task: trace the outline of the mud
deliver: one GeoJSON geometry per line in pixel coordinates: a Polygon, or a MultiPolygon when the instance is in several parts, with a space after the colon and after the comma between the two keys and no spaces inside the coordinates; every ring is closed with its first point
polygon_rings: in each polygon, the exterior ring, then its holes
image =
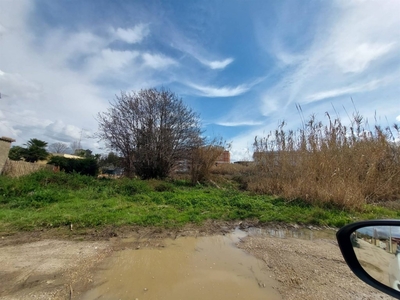
{"type": "Polygon", "coordinates": [[[265,265],[254,257],[237,248],[236,244],[245,233],[237,229],[234,233],[225,236],[193,237],[183,237],[173,240],[169,239],[165,241],[165,247],[160,249],[148,249],[124,250],[116,253],[102,264],[93,281],[94,288],[85,293],[80,299],[166,299],[222,299],[269,299],[273,300],[282,299],[277,290],[279,283],[273,279],[273,274],[265,269],[265,265]]]}
{"type": "MultiPolygon", "coordinates": [[[[249,279],[245,289],[247,293],[264,293],[263,299],[272,299],[264,296],[266,291],[273,293],[283,299],[391,299],[363,283],[353,275],[343,260],[335,240],[333,229],[325,237],[325,232],[316,228],[300,228],[296,225],[277,225],[272,227],[254,229],[252,222],[236,223],[226,223],[210,222],[201,227],[189,226],[179,230],[164,230],[156,228],[139,228],[135,227],[95,229],[89,231],[72,233],[67,230],[53,230],[29,233],[0,234],[0,299],[91,299],[97,296],[107,299],[112,296],[102,289],[107,281],[115,284],[121,279],[131,278],[129,288],[137,286],[137,290],[128,290],[130,297],[124,297],[122,293],[120,299],[132,299],[133,294],[137,299],[168,299],[167,294],[157,291],[157,286],[171,287],[179,282],[187,282],[186,289],[192,282],[193,293],[181,294],[177,290],[170,295],[175,299],[184,299],[202,292],[213,290],[217,293],[200,298],[217,299],[224,299],[219,292],[223,290],[230,291],[233,285],[225,282],[233,281],[240,277],[249,279]],[[236,228],[247,231],[248,237],[229,235],[236,228]],[[214,270],[215,277],[208,275],[202,276],[205,271],[214,270]],[[235,264],[231,259],[236,262],[243,259],[243,269],[239,270],[240,264],[235,264]],[[212,287],[213,281],[207,283],[207,278],[215,278],[214,283],[219,283],[212,287]],[[90,294],[97,288],[101,289],[98,294],[90,294]],[[177,268],[177,264],[182,264],[183,268],[177,268]],[[111,270],[115,273],[107,274],[107,270],[111,270]],[[135,267],[131,269],[132,263],[137,263],[135,267]],[[118,273],[111,265],[117,266],[118,273]],[[196,265],[199,271],[195,273],[196,265]],[[173,272],[167,274],[165,270],[173,272]]],[[[236,295],[241,293],[242,298],[257,299],[258,296],[243,295],[243,290],[233,290],[236,295]]],[[[127,289],[125,285],[119,289],[126,295],[127,289]]]]}
{"type": "Polygon", "coordinates": [[[266,265],[269,270],[273,272],[276,280],[282,284],[278,289],[284,299],[292,300],[309,299],[317,300],[322,299],[326,300],[347,299],[393,299],[365,284],[354,275],[344,261],[339,249],[336,241],[332,239],[318,239],[308,240],[289,238],[275,238],[267,236],[248,236],[239,243],[238,247],[245,250],[249,253],[262,260],[266,265]]]}

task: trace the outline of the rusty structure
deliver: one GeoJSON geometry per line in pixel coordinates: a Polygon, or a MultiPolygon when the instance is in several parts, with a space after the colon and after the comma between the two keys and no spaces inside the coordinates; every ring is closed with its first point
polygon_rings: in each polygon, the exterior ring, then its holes
{"type": "Polygon", "coordinates": [[[229,164],[230,162],[230,152],[226,150],[224,150],[222,154],[221,152],[221,154],[218,158],[217,157],[216,164],[227,164],[225,163],[229,164]]]}

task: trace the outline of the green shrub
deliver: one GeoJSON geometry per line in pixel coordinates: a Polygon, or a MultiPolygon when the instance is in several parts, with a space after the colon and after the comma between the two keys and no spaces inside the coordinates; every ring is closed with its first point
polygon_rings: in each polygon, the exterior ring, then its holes
{"type": "Polygon", "coordinates": [[[160,192],[164,192],[168,191],[169,192],[173,192],[174,190],[174,189],[173,185],[167,182],[163,182],[154,187],[155,191],[160,192]]]}
{"type": "Polygon", "coordinates": [[[116,191],[121,194],[126,196],[130,196],[135,194],[138,193],[148,193],[152,191],[146,181],[134,179],[124,178],[116,181],[116,191]]]}
{"type": "Polygon", "coordinates": [[[75,172],[82,175],[97,176],[99,167],[96,160],[91,158],[77,159],[71,159],[63,157],[57,156],[52,156],[48,163],[49,164],[54,165],[58,167],[63,171],[67,173],[71,173],[75,172]]]}

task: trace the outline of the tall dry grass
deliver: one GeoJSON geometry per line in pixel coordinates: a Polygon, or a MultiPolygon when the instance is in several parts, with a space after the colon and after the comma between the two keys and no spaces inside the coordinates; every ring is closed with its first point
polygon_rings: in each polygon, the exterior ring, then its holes
{"type": "Polygon", "coordinates": [[[216,146],[214,144],[210,144],[205,146],[196,148],[192,150],[191,165],[190,169],[191,177],[191,181],[193,185],[199,182],[204,182],[208,180],[210,176],[212,167],[214,166],[217,159],[224,151],[224,147],[216,146]]]}
{"type": "Polygon", "coordinates": [[[30,174],[37,171],[45,169],[50,171],[53,170],[54,166],[50,165],[34,163],[32,163],[21,161],[15,161],[8,159],[7,160],[3,169],[2,175],[10,176],[11,177],[18,177],[30,174]]]}
{"type": "Polygon", "coordinates": [[[313,116],[298,130],[286,130],[284,122],[274,131],[265,137],[256,137],[254,144],[255,151],[254,155],[256,175],[246,177],[247,189],[254,192],[278,195],[288,199],[301,199],[314,203],[332,203],[340,207],[353,208],[360,208],[363,204],[396,200],[400,200],[400,162],[399,125],[383,128],[377,125],[370,129],[366,127],[362,115],[354,112],[350,126],[345,126],[339,118],[333,119],[327,114],[328,124],[324,125],[313,116]]]}

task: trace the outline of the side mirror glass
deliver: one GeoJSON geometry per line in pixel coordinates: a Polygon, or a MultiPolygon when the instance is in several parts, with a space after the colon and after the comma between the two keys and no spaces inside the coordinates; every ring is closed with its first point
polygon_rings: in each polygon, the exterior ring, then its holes
{"type": "Polygon", "coordinates": [[[339,230],[337,234],[338,243],[344,257],[351,270],[362,280],[374,287],[392,296],[400,299],[400,221],[394,220],[376,220],[374,221],[367,221],[355,223],[346,226],[339,230]]]}

